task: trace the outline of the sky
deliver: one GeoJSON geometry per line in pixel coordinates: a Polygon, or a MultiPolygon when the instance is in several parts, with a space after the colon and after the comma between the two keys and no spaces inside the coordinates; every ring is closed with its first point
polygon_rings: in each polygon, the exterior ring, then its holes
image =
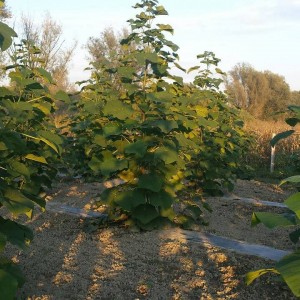
{"type": "MultiPolygon", "coordinates": [[[[300,90],[300,0],[183,0],[160,0],[159,3],[164,6],[169,13],[169,17],[162,17],[159,23],[171,24],[174,29],[174,35],[167,37],[179,46],[180,65],[186,68],[194,66],[198,64],[196,56],[206,51],[212,51],[221,59],[220,68],[224,71],[229,71],[235,64],[243,62],[251,64],[256,70],[261,71],[267,70],[282,75],[290,86],[291,90],[300,90]]],[[[108,1],[94,0],[54,0],[48,1],[26,0],[5,0],[13,15],[13,22],[17,23],[22,14],[29,16],[39,24],[47,12],[63,27],[65,44],[70,45],[77,39],[78,45],[70,70],[70,80],[73,82],[87,79],[89,75],[84,69],[88,67],[87,54],[84,46],[90,36],[97,37],[107,27],[112,27],[118,31],[127,26],[126,20],[134,17],[137,12],[132,7],[138,0],[112,0],[108,1]]],[[[189,80],[183,73],[178,74],[189,80]]]]}

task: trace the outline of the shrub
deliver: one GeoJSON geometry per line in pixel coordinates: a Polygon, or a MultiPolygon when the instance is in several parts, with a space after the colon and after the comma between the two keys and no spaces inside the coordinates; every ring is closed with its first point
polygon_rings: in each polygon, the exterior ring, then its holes
{"type": "MultiPolygon", "coordinates": [[[[81,99],[73,103],[72,139],[70,143],[76,150],[72,153],[80,158],[78,164],[74,164],[74,159],[70,156],[71,165],[80,173],[97,178],[119,177],[125,181],[124,185],[106,190],[101,196],[100,203],[107,206],[110,217],[115,220],[127,220],[127,224],[134,224],[145,229],[151,229],[172,221],[185,227],[200,219],[202,210],[199,202],[202,198],[203,191],[219,191],[222,183],[231,188],[234,174],[238,167],[237,161],[247,141],[242,130],[242,123],[238,118],[235,110],[226,105],[226,97],[218,88],[221,80],[212,76],[211,66],[217,66],[219,60],[210,52],[199,55],[200,65],[189,69],[189,72],[197,71],[193,84],[184,84],[182,78],[171,74],[171,67],[185,71],[178,63],[177,45],[166,39],[165,33],[174,33],[171,25],[155,23],[155,18],[168,12],[156,1],[142,1],[133,7],[142,11],[129,21],[133,32],[121,42],[123,47],[132,51],[122,51],[116,68],[106,64],[94,71],[91,78],[82,89],[81,99]],[[185,193],[187,186],[183,184],[184,180],[190,182],[189,189],[193,186],[193,193],[187,193],[189,197],[178,197],[179,193],[185,193]],[[185,205],[185,214],[179,214],[174,209],[174,202],[179,202],[185,205]]],[[[217,72],[222,73],[219,69],[215,68],[217,72]]]]}
{"type": "MultiPolygon", "coordinates": [[[[17,289],[24,283],[24,279],[18,267],[2,255],[7,243],[15,245],[22,249],[26,248],[34,236],[32,231],[27,227],[19,223],[17,219],[19,215],[25,215],[31,219],[35,205],[40,206],[43,210],[45,206],[44,193],[45,187],[50,187],[52,179],[55,175],[56,171],[53,165],[60,156],[62,148],[62,139],[56,133],[49,123],[50,115],[55,109],[54,100],[62,100],[67,97],[62,91],[55,95],[50,94],[44,83],[52,83],[52,76],[42,68],[30,69],[24,59],[26,53],[30,51],[32,56],[39,51],[24,40],[17,46],[18,58],[16,65],[6,67],[9,72],[12,88],[0,87],[0,209],[3,213],[0,219],[0,299],[13,299],[17,289]],[[5,207],[8,212],[4,212],[5,207]]],[[[5,24],[0,22],[0,45],[2,50],[7,49],[16,33],[5,24]]]]}

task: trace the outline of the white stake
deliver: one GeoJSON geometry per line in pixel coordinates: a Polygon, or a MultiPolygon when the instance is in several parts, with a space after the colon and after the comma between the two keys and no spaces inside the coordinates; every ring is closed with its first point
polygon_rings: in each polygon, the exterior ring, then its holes
{"type": "MultiPolygon", "coordinates": [[[[271,147],[271,160],[270,169],[270,173],[273,173],[274,172],[275,158],[275,146],[273,147],[271,147]]],[[[272,138],[274,138],[275,134],[274,132],[272,135],[272,138]]]]}

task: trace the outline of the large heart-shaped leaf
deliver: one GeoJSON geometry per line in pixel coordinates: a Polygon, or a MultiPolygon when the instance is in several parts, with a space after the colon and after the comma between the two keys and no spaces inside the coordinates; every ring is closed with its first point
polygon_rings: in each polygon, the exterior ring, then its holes
{"type": "Polygon", "coordinates": [[[10,27],[4,23],[2,22],[0,22],[0,47],[2,51],[4,51],[8,49],[11,46],[12,42],[12,38],[17,36],[16,32],[10,27]]]}
{"type": "Polygon", "coordinates": [[[267,227],[271,229],[276,227],[285,226],[292,226],[297,224],[296,219],[294,214],[287,214],[289,213],[283,214],[279,214],[264,212],[257,212],[252,214],[252,221],[251,225],[254,226],[260,223],[262,223],[267,227]]]}
{"type": "Polygon", "coordinates": [[[300,283],[299,285],[300,279],[300,251],[298,250],[291,254],[286,256],[282,259],[275,265],[276,269],[280,272],[281,275],[292,291],[297,297],[300,297],[300,283]]]}
{"type": "Polygon", "coordinates": [[[135,154],[136,156],[136,157],[140,158],[144,156],[147,150],[148,144],[144,141],[140,140],[136,142],[130,144],[125,147],[125,153],[131,154],[135,154]]]}
{"type": "Polygon", "coordinates": [[[158,192],[161,190],[163,183],[163,181],[160,175],[153,173],[149,173],[151,174],[145,174],[140,177],[138,183],[138,187],[140,188],[147,189],[154,192],[158,192]]]}
{"type": "Polygon", "coordinates": [[[114,203],[121,207],[123,209],[129,212],[130,212],[136,207],[142,204],[146,204],[146,199],[145,194],[142,190],[136,189],[132,190],[123,191],[118,193],[117,193],[114,199],[114,203]]]}
{"type": "Polygon", "coordinates": [[[300,192],[299,192],[292,195],[286,200],[284,202],[288,207],[290,209],[294,212],[295,212],[298,218],[300,219],[300,192]]]}
{"type": "Polygon", "coordinates": [[[154,206],[153,206],[149,204],[142,204],[135,208],[133,212],[132,211],[132,216],[138,220],[143,224],[146,224],[150,222],[159,216],[159,214],[154,206]]]}

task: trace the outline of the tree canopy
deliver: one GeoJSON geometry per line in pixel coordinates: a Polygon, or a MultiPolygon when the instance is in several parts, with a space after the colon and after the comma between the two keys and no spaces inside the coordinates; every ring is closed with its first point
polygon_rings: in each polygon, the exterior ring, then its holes
{"type": "Polygon", "coordinates": [[[230,70],[225,82],[225,86],[228,94],[235,105],[247,111],[254,116],[261,119],[266,119],[271,118],[279,111],[285,110],[295,97],[290,90],[289,86],[286,82],[284,77],[269,71],[256,71],[251,65],[244,63],[239,63],[230,70]]]}

